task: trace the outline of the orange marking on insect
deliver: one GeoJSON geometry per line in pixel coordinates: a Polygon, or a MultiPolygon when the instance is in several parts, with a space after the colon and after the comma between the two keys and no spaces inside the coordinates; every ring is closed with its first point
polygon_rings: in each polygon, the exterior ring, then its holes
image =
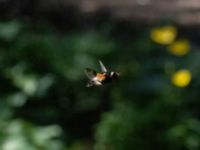
{"type": "Polygon", "coordinates": [[[97,73],[96,77],[97,77],[99,81],[103,81],[106,77],[105,75],[101,73],[97,73]]]}

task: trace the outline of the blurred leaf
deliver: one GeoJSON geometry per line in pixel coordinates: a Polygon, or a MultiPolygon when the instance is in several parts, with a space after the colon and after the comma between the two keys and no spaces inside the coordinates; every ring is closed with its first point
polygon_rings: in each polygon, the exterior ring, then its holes
{"type": "Polygon", "coordinates": [[[7,41],[14,39],[15,37],[19,32],[21,28],[21,26],[20,22],[14,21],[10,21],[8,22],[1,22],[0,25],[0,38],[4,39],[5,40],[9,40],[7,41]]]}

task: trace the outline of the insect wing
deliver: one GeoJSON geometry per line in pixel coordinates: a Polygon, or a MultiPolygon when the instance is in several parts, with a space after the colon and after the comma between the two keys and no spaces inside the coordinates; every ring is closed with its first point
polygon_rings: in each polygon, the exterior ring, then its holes
{"type": "Polygon", "coordinates": [[[106,73],[107,71],[107,70],[103,63],[99,60],[99,62],[102,72],[106,73]]]}
{"type": "Polygon", "coordinates": [[[89,82],[86,84],[86,87],[90,87],[94,85],[95,84],[91,81],[87,81],[89,82]]]}
{"type": "Polygon", "coordinates": [[[85,71],[85,73],[89,79],[91,79],[95,77],[96,75],[96,71],[93,70],[89,68],[86,68],[85,71]]]}

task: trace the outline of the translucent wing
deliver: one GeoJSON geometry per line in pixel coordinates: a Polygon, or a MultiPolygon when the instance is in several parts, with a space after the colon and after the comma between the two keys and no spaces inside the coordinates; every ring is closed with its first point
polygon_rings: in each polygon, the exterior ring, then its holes
{"type": "Polygon", "coordinates": [[[93,70],[89,68],[86,68],[85,71],[85,73],[89,79],[91,79],[95,77],[96,75],[96,71],[93,70]]]}
{"type": "Polygon", "coordinates": [[[107,70],[103,63],[99,60],[99,63],[101,67],[102,72],[106,73],[107,71],[107,70]]]}
{"type": "Polygon", "coordinates": [[[94,85],[93,81],[88,81],[88,84],[87,82],[86,87],[90,87],[94,85]]]}

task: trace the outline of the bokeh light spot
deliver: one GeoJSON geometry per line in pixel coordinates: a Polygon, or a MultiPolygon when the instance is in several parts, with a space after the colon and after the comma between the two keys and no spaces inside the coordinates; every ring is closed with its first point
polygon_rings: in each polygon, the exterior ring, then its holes
{"type": "Polygon", "coordinates": [[[181,70],[180,70],[176,72],[172,75],[172,82],[175,86],[180,87],[185,87],[189,84],[191,80],[191,76],[192,76],[190,72],[190,71],[183,69],[181,70]]]}
{"type": "Polygon", "coordinates": [[[189,44],[188,40],[184,39],[180,40],[174,42],[168,46],[168,51],[172,54],[177,56],[181,56],[185,55],[189,52],[190,48],[190,44],[189,44]]]}
{"type": "Polygon", "coordinates": [[[158,27],[153,28],[151,32],[151,36],[150,34],[152,41],[153,41],[159,44],[163,44],[166,45],[172,43],[176,37],[177,33],[177,29],[173,26],[169,25],[168,26],[158,27]]]}

